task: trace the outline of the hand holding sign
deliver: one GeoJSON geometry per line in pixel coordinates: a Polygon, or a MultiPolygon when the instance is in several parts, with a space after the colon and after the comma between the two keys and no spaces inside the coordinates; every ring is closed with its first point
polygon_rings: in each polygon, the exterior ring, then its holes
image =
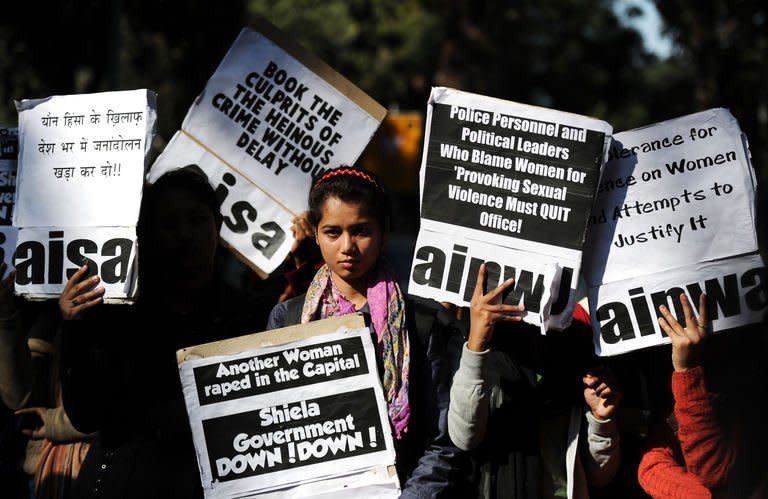
{"type": "Polygon", "coordinates": [[[99,275],[88,277],[88,265],[86,264],[76,271],[68,280],[62,293],[59,298],[59,307],[64,320],[76,320],[81,318],[81,313],[86,310],[102,302],[105,289],[102,287],[96,287],[100,281],[99,275]]]}
{"type": "Polygon", "coordinates": [[[420,182],[421,224],[411,269],[409,293],[466,307],[471,300],[479,266],[485,261],[492,288],[501,279],[516,278],[507,303],[524,303],[528,312],[522,320],[541,327],[541,331],[566,328],[571,321],[576,285],[573,278],[579,274],[586,225],[612,131],[610,124],[595,119],[441,87],[432,88],[428,104],[420,182]]]}
{"type": "Polygon", "coordinates": [[[521,314],[526,308],[522,305],[508,305],[501,303],[501,295],[515,281],[511,278],[506,280],[499,286],[488,293],[484,293],[486,282],[486,269],[484,263],[479,269],[475,290],[470,305],[470,332],[467,346],[470,350],[478,352],[486,350],[492,338],[495,323],[499,321],[518,322],[522,320],[521,314]]]}
{"type": "Polygon", "coordinates": [[[674,333],[665,335],[654,313],[661,305],[673,306],[679,319],[684,315],[679,296],[684,290],[690,300],[697,300],[702,291],[711,297],[711,331],[718,333],[761,322],[766,308],[766,300],[755,300],[765,282],[765,265],[759,254],[755,229],[755,177],[746,138],[733,115],[726,108],[710,110],[615,134],[590,221],[590,227],[585,248],[585,280],[590,287],[589,296],[596,354],[610,356],[674,341],[674,333]]]}
{"type": "Polygon", "coordinates": [[[672,342],[672,360],[675,371],[682,372],[699,365],[703,340],[706,338],[707,313],[706,308],[706,296],[701,294],[699,300],[699,318],[695,318],[692,308],[684,292],[680,297],[685,317],[685,327],[681,326],[665,305],[658,307],[663,316],[659,318],[660,325],[672,342]]]}

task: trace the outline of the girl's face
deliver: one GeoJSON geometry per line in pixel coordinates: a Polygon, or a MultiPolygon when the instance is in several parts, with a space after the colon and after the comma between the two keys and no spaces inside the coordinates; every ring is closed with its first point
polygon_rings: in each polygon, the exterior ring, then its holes
{"type": "Polygon", "coordinates": [[[324,201],[316,233],[316,239],[324,260],[334,275],[355,288],[366,283],[368,275],[375,267],[379,258],[384,240],[383,230],[378,221],[368,214],[368,210],[360,203],[347,203],[336,197],[329,197],[324,201]]]}

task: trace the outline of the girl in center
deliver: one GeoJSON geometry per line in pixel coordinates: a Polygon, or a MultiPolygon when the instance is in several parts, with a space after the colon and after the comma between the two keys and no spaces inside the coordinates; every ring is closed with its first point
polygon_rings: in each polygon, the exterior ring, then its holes
{"type": "Polygon", "coordinates": [[[461,336],[456,326],[437,303],[405,298],[391,268],[382,255],[390,218],[390,199],[380,181],[371,173],[353,167],[340,167],[326,172],[315,181],[309,193],[309,219],[324,261],[305,294],[277,304],[270,314],[267,329],[273,329],[361,311],[372,332],[390,421],[395,439],[398,472],[403,488],[402,497],[453,497],[461,493],[467,457],[452,444],[447,434],[447,414],[449,391],[454,363],[461,345],[461,336]]]}

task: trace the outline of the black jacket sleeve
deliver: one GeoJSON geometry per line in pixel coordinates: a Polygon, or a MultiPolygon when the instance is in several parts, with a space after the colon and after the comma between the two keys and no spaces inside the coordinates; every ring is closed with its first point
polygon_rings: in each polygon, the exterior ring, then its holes
{"type": "Polygon", "coordinates": [[[405,467],[413,470],[407,473],[401,498],[413,498],[466,497],[470,473],[469,454],[457,448],[450,439],[447,426],[450,386],[457,367],[464,338],[463,332],[465,325],[453,319],[447,310],[434,301],[411,298],[409,302],[409,336],[411,343],[411,385],[409,397],[412,413],[410,444],[414,447],[412,451],[398,453],[405,467]],[[409,455],[417,462],[407,463],[409,455]]]}

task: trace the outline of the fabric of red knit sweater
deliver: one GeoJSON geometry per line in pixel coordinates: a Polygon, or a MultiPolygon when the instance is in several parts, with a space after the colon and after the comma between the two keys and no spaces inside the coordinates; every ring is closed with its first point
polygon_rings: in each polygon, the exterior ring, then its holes
{"type": "Polygon", "coordinates": [[[735,452],[714,414],[705,383],[702,368],[697,367],[684,372],[673,372],[672,377],[672,390],[675,402],[674,414],[678,424],[677,439],[666,424],[651,436],[651,448],[645,452],[638,469],[638,480],[643,489],[654,498],[683,499],[711,498],[717,489],[724,485],[735,458],[735,452]]]}

